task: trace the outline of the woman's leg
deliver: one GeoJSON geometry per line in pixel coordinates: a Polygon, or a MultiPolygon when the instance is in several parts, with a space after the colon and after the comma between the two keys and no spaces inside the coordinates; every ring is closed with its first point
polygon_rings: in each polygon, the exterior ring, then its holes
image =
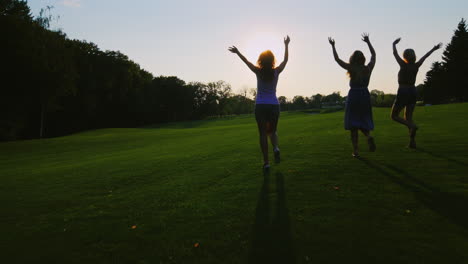
{"type": "Polygon", "coordinates": [[[259,132],[259,138],[261,150],[263,155],[264,165],[269,164],[268,151],[267,129],[267,122],[261,121],[257,121],[258,128],[259,132]]]}
{"type": "Polygon", "coordinates": [[[278,148],[278,139],[277,130],[278,118],[275,118],[275,119],[268,123],[268,134],[270,138],[270,141],[273,147],[273,151],[274,149],[276,151],[278,148]]]}
{"type": "Polygon", "coordinates": [[[395,121],[408,127],[409,128],[411,128],[411,124],[404,119],[399,116],[400,114],[400,113],[404,107],[398,106],[394,104],[393,103],[391,114],[391,118],[395,121]]]}
{"type": "Polygon", "coordinates": [[[278,137],[276,129],[275,131],[272,131],[269,136],[270,136],[270,141],[273,147],[273,151],[274,150],[276,151],[278,148],[279,150],[278,143],[278,137]]]}
{"type": "Polygon", "coordinates": [[[272,145],[274,154],[275,162],[276,163],[280,163],[280,156],[277,130],[278,118],[279,117],[275,117],[270,124],[269,129],[270,129],[269,133],[270,141],[272,145]]]}
{"type": "Polygon", "coordinates": [[[360,130],[368,139],[370,136],[370,131],[366,129],[360,129],[360,130]]]}
{"type": "Polygon", "coordinates": [[[370,134],[370,131],[366,129],[360,129],[363,134],[367,137],[368,145],[369,145],[369,149],[372,153],[373,152],[376,150],[376,147],[374,139],[370,134]]]}
{"type": "Polygon", "coordinates": [[[406,105],[405,114],[404,112],[405,118],[407,122],[410,126],[408,127],[411,129],[416,128],[417,130],[417,127],[413,120],[413,114],[415,107],[415,105],[408,105],[407,107],[406,105]]]}
{"type": "Polygon", "coordinates": [[[416,132],[418,128],[414,122],[413,119],[413,114],[415,107],[415,105],[411,104],[413,105],[408,105],[405,110],[405,118],[409,124],[411,124],[410,128],[409,126],[410,140],[409,147],[412,148],[416,148],[416,144],[415,140],[416,132]]]}
{"type": "Polygon", "coordinates": [[[353,154],[354,156],[358,156],[358,129],[352,128],[350,131],[351,135],[351,139],[353,147],[353,154]]]}

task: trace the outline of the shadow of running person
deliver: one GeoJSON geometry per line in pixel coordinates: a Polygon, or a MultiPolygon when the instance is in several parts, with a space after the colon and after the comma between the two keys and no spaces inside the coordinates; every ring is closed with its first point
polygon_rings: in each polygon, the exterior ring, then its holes
{"type": "Polygon", "coordinates": [[[284,186],[284,178],[281,172],[276,172],[276,204],[275,208],[271,211],[270,197],[275,194],[270,192],[270,177],[269,173],[264,174],[264,180],[261,189],[257,205],[253,230],[253,235],[252,246],[249,257],[249,263],[296,263],[295,256],[293,250],[292,240],[288,210],[286,204],[286,194],[284,186]]]}
{"type": "Polygon", "coordinates": [[[467,230],[468,230],[468,210],[466,210],[468,202],[468,197],[460,194],[452,193],[442,190],[429,184],[401,169],[393,165],[385,164],[379,164],[363,158],[359,159],[368,166],[381,174],[386,176],[393,182],[399,185],[404,189],[413,193],[416,199],[423,204],[436,213],[444,217],[453,223],[467,230]]]}

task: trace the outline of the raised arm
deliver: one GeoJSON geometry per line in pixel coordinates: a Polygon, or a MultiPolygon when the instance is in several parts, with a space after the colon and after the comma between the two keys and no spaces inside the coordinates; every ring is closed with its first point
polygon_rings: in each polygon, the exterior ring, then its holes
{"type": "Polygon", "coordinates": [[[260,69],[246,59],[235,46],[232,46],[227,49],[233,53],[237,54],[239,57],[249,68],[251,70],[255,73],[257,73],[259,70],[260,69]]]}
{"type": "Polygon", "coordinates": [[[405,63],[401,58],[398,53],[396,46],[399,42],[400,42],[401,38],[396,39],[393,43],[393,54],[396,60],[400,66],[405,64],[405,63]]]}
{"type": "Polygon", "coordinates": [[[371,58],[369,64],[368,62],[368,67],[372,70],[374,68],[376,60],[376,53],[371,43],[369,38],[369,34],[367,33],[363,33],[362,36],[362,40],[367,43],[368,46],[371,53],[371,58]]]}
{"type": "Polygon", "coordinates": [[[334,58],[337,63],[343,68],[347,70],[349,70],[349,66],[351,66],[347,63],[346,63],[340,59],[336,50],[335,45],[335,40],[333,38],[329,37],[328,39],[330,44],[331,44],[333,51],[334,58]]]}
{"type": "Polygon", "coordinates": [[[428,52],[422,57],[421,56],[420,60],[416,63],[419,68],[427,58],[436,50],[440,48],[441,48],[442,44],[443,43],[440,43],[436,45],[428,52]]]}
{"type": "Polygon", "coordinates": [[[283,62],[277,67],[278,73],[281,73],[284,69],[288,61],[288,48],[290,40],[289,36],[287,36],[284,40],[285,47],[285,51],[284,58],[283,62]]]}

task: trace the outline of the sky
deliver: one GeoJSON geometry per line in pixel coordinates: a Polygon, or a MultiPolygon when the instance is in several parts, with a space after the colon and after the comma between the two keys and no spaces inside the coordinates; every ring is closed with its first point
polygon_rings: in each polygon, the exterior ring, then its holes
{"type": "MultiPolygon", "coordinates": [[[[230,84],[235,93],[243,89],[256,88],[256,77],[238,57],[226,49],[233,44],[254,64],[261,51],[269,49],[275,54],[278,66],[284,58],[283,38],[287,35],[292,39],[289,48],[289,61],[278,82],[277,95],[291,98],[296,95],[311,96],[318,93],[325,94],[336,92],[346,95],[349,89],[347,73],[335,63],[327,38],[331,35],[335,40],[338,53],[343,60],[348,61],[353,50],[362,50],[369,61],[370,53],[360,36],[364,32],[368,33],[377,54],[377,60],[368,90],[376,89],[389,93],[396,93],[398,66],[392,54],[392,42],[399,37],[403,38],[398,46],[400,54],[407,48],[413,48],[419,58],[441,41],[445,45],[449,42],[461,18],[468,19],[468,0],[435,1],[431,0],[396,0],[392,1],[374,0],[329,0],[325,1],[311,0],[270,1],[256,0],[245,1],[201,0],[28,0],[34,16],[38,16],[41,7],[53,6],[52,15],[60,17],[52,24],[52,28],[61,29],[70,38],[96,43],[103,50],[119,50],[155,76],[176,76],[187,82],[195,81],[208,82],[222,80],[230,84]]],[[[441,60],[442,48],[427,59],[418,74],[417,84],[422,83],[432,63],[441,60]]]]}

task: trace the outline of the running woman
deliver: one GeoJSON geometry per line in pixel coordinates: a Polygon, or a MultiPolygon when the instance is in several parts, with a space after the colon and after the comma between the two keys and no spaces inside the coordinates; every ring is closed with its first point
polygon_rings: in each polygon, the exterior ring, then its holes
{"type": "Polygon", "coordinates": [[[363,53],[359,50],[354,51],[349,60],[349,63],[342,61],[339,57],[335,47],[335,40],[329,37],[329,43],[331,44],[335,61],[344,69],[346,70],[350,78],[350,89],[346,100],[344,125],[346,130],[350,130],[351,140],[353,147],[352,157],[359,158],[358,145],[358,129],[366,136],[370,151],[375,151],[376,147],[374,139],[370,134],[370,131],[374,129],[372,110],[368,88],[370,77],[376,61],[376,53],[370,41],[368,34],[364,33],[361,38],[369,47],[371,54],[370,62],[366,65],[365,63],[366,59],[363,53]]]}
{"type": "Polygon", "coordinates": [[[395,121],[406,126],[409,131],[410,141],[408,147],[411,148],[416,148],[416,143],[415,138],[418,127],[413,120],[413,114],[416,104],[417,93],[415,85],[416,77],[419,69],[427,57],[429,57],[433,52],[441,47],[442,43],[437,44],[418,61],[416,63],[416,55],[414,49],[406,49],[403,53],[403,60],[399,55],[396,46],[402,38],[398,38],[393,43],[393,53],[396,60],[400,66],[400,69],[398,75],[398,80],[399,86],[396,99],[393,105],[391,113],[391,118],[395,121]],[[400,118],[400,113],[404,107],[405,109],[404,118],[400,118]]]}
{"type": "Polygon", "coordinates": [[[284,40],[285,48],[284,61],[277,67],[275,67],[275,56],[269,49],[261,53],[257,61],[257,65],[253,64],[246,59],[235,46],[229,47],[229,51],[238,55],[241,60],[247,65],[249,69],[255,73],[257,80],[257,90],[255,110],[255,116],[258,128],[260,139],[260,145],[263,156],[263,169],[268,170],[270,166],[268,151],[268,137],[269,137],[272,145],[276,164],[280,162],[280,150],[278,146],[278,141],[277,126],[280,113],[279,102],[276,95],[277,86],[279,75],[284,69],[288,61],[288,46],[291,41],[288,35],[284,40]]]}

